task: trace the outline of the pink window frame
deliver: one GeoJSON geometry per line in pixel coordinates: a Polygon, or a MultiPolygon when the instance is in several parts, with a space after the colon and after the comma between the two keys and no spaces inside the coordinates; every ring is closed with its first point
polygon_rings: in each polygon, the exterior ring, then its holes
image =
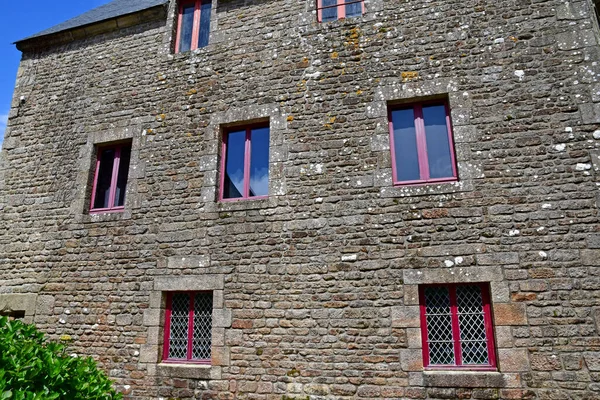
{"type": "MultiPolygon", "coordinates": [[[[213,293],[208,291],[194,291],[192,292],[171,292],[167,293],[167,299],[165,315],[164,335],[162,361],[163,363],[182,364],[182,363],[189,364],[196,364],[211,365],[211,359],[202,359],[200,360],[191,358],[193,342],[194,306],[195,295],[213,293]],[[170,341],[170,329],[172,309],[172,302],[173,294],[184,293],[190,295],[190,300],[188,310],[188,330],[187,353],[186,359],[169,359],[170,341]]],[[[212,344],[212,337],[211,339],[211,346],[212,344]]]]}
{"type": "Polygon", "coordinates": [[[180,52],[181,28],[183,16],[183,8],[190,4],[195,4],[193,23],[192,34],[192,42],[189,50],[195,50],[198,48],[199,34],[200,29],[201,7],[202,0],[186,0],[179,2],[178,11],[178,16],[176,37],[175,50],[176,54],[180,52]]]}
{"type": "Polygon", "coordinates": [[[388,117],[390,140],[393,181],[393,185],[416,185],[457,181],[458,177],[452,125],[449,106],[446,101],[428,101],[419,103],[412,103],[408,105],[400,105],[388,108],[388,117]],[[453,176],[442,178],[430,179],[425,128],[422,108],[426,105],[436,105],[444,105],[446,113],[446,122],[451,159],[453,176]],[[420,179],[416,180],[404,181],[399,181],[396,162],[396,158],[392,112],[400,109],[413,109],[420,175],[420,179]]]}
{"type": "Polygon", "coordinates": [[[464,284],[449,284],[423,285],[419,286],[419,295],[421,326],[421,332],[423,356],[423,365],[426,370],[454,370],[493,371],[497,370],[493,324],[492,307],[491,309],[489,284],[485,283],[468,283],[464,284]],[[460,340],[460,329],[458,315],[458,309],[456,297],[456,288],[460,286],[477,286],[481,288],[485,330],[487,342],[489,364],[485,365],[462,365],[462,358],[460,340]],[[452,332],[454,343],[454,347],[455,365],[430,365],[429,361],[428,330],[426,316],[425,294],[424,293],[425,288],[433,286],[448,287],[450,296],[450,306],[452,322],[452,332]]]}
{"type": "Polygon", "coordinates": [[[347,2],[344,0],[337,0],[337,4],[332,6],[327,6],[323,7],[322,0],[317,0],[317,6],[318,22],[322,22],[322,10],[326,8],[332,8],[337,7],[337,19],[345,19],[346,15],[345,14],[346,11],[345,6],[346,4],[361,3],[362,12],[363,16],[365,12],[365,5],[364,0],[356,0],[351,2],[347,2]]]}
{"type": "Polygon", "coordinates": [[[115,156],[113,160],[113,166],[110,189],[109,196],[109,205],[114,205],[117,183],[120,161],[121,150],[125,147],[131,147],[131,143],[123,143],[123,144],[99,147],[97,153],[97,157],[93,183],[90,207],[90,214],[113,212],[124,212],[125,206],[110,207],[104,208],[93,208],[96,196],[96,194],[101,157],[103,151],[114,149],[115,151],[115,156]]]}
{"type": "Polygon", "coordinates": [[[267,199],[269,195],[255,196],[249,196],[250,188],[250,171],[251,149],[251,130],[259,128],[270,128],[268,124],[262,123],[256,124],[232,127],[226,130],[222,135],[221,168],[220,184],[219,197],[219,201],[224,202],[228,202],[244,200],[256,200],[267,199]],[[246,133],[244,159],[244,185],[242,197],[236,198],[224,198],[225,175],[227,147],[227,137],[230,132],[240,131],[244,129],[246,133]]]}

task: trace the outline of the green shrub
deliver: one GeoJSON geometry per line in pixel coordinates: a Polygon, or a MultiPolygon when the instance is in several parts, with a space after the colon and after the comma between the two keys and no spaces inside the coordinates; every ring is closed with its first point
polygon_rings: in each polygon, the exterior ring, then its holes
{"type": "Polygon", "coordinates": [[[11,321],[5,317],[0,317],[0,400],[117,400],[123,397],[112,388],[112,382],[98,369],[94,360],[89,357],[73,357],[68,355],[64,344],[47,341],[42,334],[32,325],[28,325],[18,321],[11,321]]]}

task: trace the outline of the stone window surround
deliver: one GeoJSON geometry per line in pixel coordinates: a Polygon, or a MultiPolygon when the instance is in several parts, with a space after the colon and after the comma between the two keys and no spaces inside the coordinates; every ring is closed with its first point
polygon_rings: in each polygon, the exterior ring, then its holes
{"type": "Polygon", "coordinates": [[[172,59],[183,57],[188,57],[190,53],[202,53],[211,49],[211,45],[225,40],[224,35],[217,30],[218,24],[218,15],[217,11],[218,5],[218,0],[212,0],[210,23],[210,32],[207,46],[180,53],[175,53],[175,50],[177,34],[179,7],[180,0],[171,0],[169,4],[167,14],[166,33],[163,38],[162,48],[162,52],[167,55],[172,59]]]}
{"type": "Polygon", "coordinates": [[[209,125],[204,131],[204,137],[209,146],[207,154],[199,158],[200,171],[204,171],[204,181],[201,191],[201,200],[204,204],[204,210],[209,212],[232,211],[269,207],[277,204],[277,197],[285,195],[287,191],[283,171],[281,164],[287,160],[288,154],[287,147],[284,143],[284,132],[287,127],[287,116],[277,104],[254,105],[232,109],[225,112],[212,113],[209,125]],[[221,169],[220,159],[222,148],[222,136],[225,129],[236,126],[246,126],[250,124],[268,121],[270,130],[269,163],[269,191],[268,198],[255,200],[251,199],[230,200],[222,202],[218,201],[221,169]]]}
{"type": "Polygon", "coordinates": [[[420,78],[417,72],[412,72],[404,77],[384,79],[375,91],[375,99],[367,107],[367,116],[376,120],[375,134],[371,137],[371,150],[376,153],[383,162],[374,172],[374,185],[380,187],[380,197],[388,198],[434,194],[447,194],[459,192],[470,191],[474,190],[474,180],[483,178],[483,166],[481,160],[473,160],[470,144],[477,140],[477,128],[470,122],[472,111],[472,103],[467,93],[458,93],[458,84],[450,79],[444,79],[420,78]],[[450,111],[455,150],[455,155],[458,172],[458,181],[444,183],[404,186],[394,186],[393,183],[388,115],[388,107],[404,103],[411,103],[425,101],[433,99],[447,99],[450,111]]]}
{"type": "Polygon", "coordinates": [[[467,267],[456,267],[450,268],[403,270],[404,292],[404,305],[391,308],[392,327],[405,329],[407,338],[407,348],[400,351],[400,355],[402,370],[408,372],[410,386],[435,387],[467,387],[514,388],[521,387],[520,373],[529,371],[528,349],[515,348],[512,333],[512,326],[523,326],[528,324],[525,305],[511,302],[508,284],[504,279],[503,268],[499,266],[467,267]],[[489,282],[492,307],[494,315],[494,327],[497,361],[497,371],[490,372],[453,370],[436,371],[423,369],[422,354],[421,321],[418,290],[420,285],[440,283],[468,283],[471,282],[489,282]]]}
{"type": "Polygon", "coordinates": [[[128,127],[90,133],[86,144],[80,148],[78,159],[78,172],[75,187],[77,191],[75,198],[71,205],[71,210],[77,222],[108,221],[126,219],[131,219],[132,209],[139,207],[137,184],[138,179],[144,175],[143,166],[139,161],[139,153],[141,144],[142,126],[136,125],[128,127]],[[90,214],[91,198],[91,192],[96,164],[96,152],[99,145],[107,145],[131,139],[131,154],[126,191],[124,211],[120,212],[113,212],[90,214]]]}
{"type": "MultiPolygon", "coordinates": [[[[224,274],[204,274],[202,275],[185,275],[177,276],[173,275],[155,276],[153,289],[150,293],[149,308],[144,312],[143,324],[147,329],[147,341],[140,349],[139,363],[142,369],[146,369],[149,375],[167,377],[212,380],[221,379],[222,367],[230,364],[229,348],[225,346],[225,329],[231,327],[232,318],[231,311],[224,308],[223,294],[224,274]],[[172,364],[160,362],[163,350],[164,328],[166,304],[166,293],[175,291],[212,291],[213,295],[212,353],[210,365],[200,364],[172,364]]],[[[181,266],[193,267],[198,261],[193,257],[180,258],[176,257],[168,260],[169,269],[181,266]]]]}
{"type": "Polygon", "coordinates": [[[0,311],[4,313],[23,312],[24,314],[23,322],[29,324],[33,323],[36,311],[37,294],[0,294],[0,311]]]}

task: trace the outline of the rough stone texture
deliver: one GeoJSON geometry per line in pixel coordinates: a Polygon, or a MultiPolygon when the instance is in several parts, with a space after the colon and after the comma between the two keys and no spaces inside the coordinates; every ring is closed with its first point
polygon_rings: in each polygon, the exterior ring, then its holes
{"type": "Polygon", "coordinates": [[[0,294],[37,294],[31,319],[54,339],[70,334],[73,352],[94,355],[129,399],[298,399],[411,398],[593,399],[599,397],[600,302],[598,153],[600,149],[599,51],[597,26],[588,1],[367,0],[365,17],[317,24],[313,0],[213,0],[210,45],[190,53],[172,55],[175,5],[150,11],[118,28],[114,21],[25,45],[0,162],[0,294]],[[417,310],[419,284],[469,282],[490,282],[499,364],[496,372],[423,372],[417,310]],[[440,97],[448,98],[454,130],[459,182],[409,187],[393,187],[387,115],[387,104],[440,97]],[[218,203],[221,129],[248,121],[269,123],[271,130],[269,199],[218,203]],[[166,292],[173,290],[213,290],[213,366],[176,366],[160,364],[166,292]],[[88,215],[95,148],[100,143],[130,139],[133,151],[124,213],[88,215]]]}

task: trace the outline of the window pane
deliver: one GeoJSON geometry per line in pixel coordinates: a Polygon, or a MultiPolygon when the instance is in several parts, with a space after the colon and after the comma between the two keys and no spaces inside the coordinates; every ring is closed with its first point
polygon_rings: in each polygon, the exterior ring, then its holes
{"type": "Polygon", "coordinates": [[[172,295],[171,314],[169,336],[169,353],[168,358],[173,359],[187,359],[188,330],[189,316],[189,295],[184,293],[177,293],[172,295]]]}
{"type": "Polygon", "coordinates": [[[322,0],[322,21],[328,21],[337,20],[337,0],[322,0]]]}
{"type": "Polygon", "coordinates": [[[454,365],[455,363],[453,338],[449,291],[447,287],[427,287],[424,292],[425,298],[427,333],[427,339],[429,350],[430,365],[454,365]]]}
{"type": "Polygon", "coordinates": [[[456,290],[458,312],[462,360],[463,364],[470,364],[485,365],[489,364],[488,352],[481,287],[474,285],[472,286],[458,286],[456,290]]]}
{"type": "Polygon", "coordinates": [[[394,149],[396,162],[397,181],[411,181],[420,179],[420,172],[416,136],[416,132],[414,120],[414,112],[412,108],[392,111],[392,120],[394,140],[394,149]]]}
{"type": "Polygon", "coordinates": [[[193,346],[192,350],[193,354],[192,358],[199,360],[208,360],[211,356],[212,315],[212,293],[199,293],[195,295],[194,310],[194,315],[193,346]]]}
{"type": "Polygon", "coordinates": [[[207,46],[209,41],[210,25],[210,21],[212,2],[209,0],[207,1],[203,1],[201,5],[201,11],[199,33],[198,48],[207,46]]]}
{"type": "Polygon", "coordinates": [[[250,176],[250,191],[249,196],[261,196],[268,195],[269,177],[269,128],[267,127],[261,128],[253,129],[251,133],[251,153],[250,176]]]}
{"type": "Polygon", "coordinates": [[[179,52],[183,52],[191,50],[192,39],[193,25],[194,16],[195,4],[190,4],[182,7],[181,24],[179,35],[179,52]]]}
{"type": "Polygon", "coordinates": [[[226,161],[223,194],[223,198],[239,198],[243,197],[244,191],[244,172],[245,146],[246,132],[245,131],[238,131],[227,134],[226,145],[226,161]]]}
{"type": "Polygon", "coordinates": [[[131,154],[131,146],[123,146],[121,150],[117,180],[116,190],[115,197],[115,202],[114,207],[124,206],[125,197],[126,191],[126,187],[130,162],[131,154]]]}
{"type": "Polygon", "coordinates": [[[446,122],[446,107],[443,105],[437,105],[423,106],[423,114],[427,146],[427,153],[428,157],[430,178],[445,178],[454,176],[452,165],[452,161],[449,141],[448,136],[448,128],[446,122]]]}
{"type": "Polygon", "coordinates": [[[347,17],[352,17],[361,16],[362,14],[362,2],[355,0],[345,0],[345,3],[350,3],[345,5],[346,9],[345,8],[346,16],[347,17]]]}
{"type": "Polygon", "coordinates": [[[96,190],[92,208],[95,209],[107,208],[111,207],[109,203],[111,182],[112,178],[115,153],[115,149],[101,149],[99,169],[97,173],[96,190]]]}

